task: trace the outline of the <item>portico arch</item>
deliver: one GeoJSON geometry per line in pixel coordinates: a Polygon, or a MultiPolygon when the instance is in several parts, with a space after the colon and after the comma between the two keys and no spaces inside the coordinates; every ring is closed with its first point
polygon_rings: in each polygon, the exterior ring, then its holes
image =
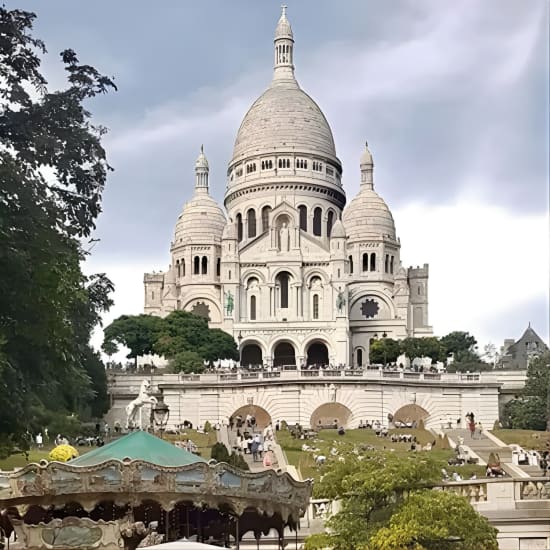
{"type": "Polygon", "coordinates": [[[307,348],[306,353],[306,365],[314,365],[323,366],[329,364],[329,354],[328,347],[325,342],[317,340],[310,343],[307,348]]]}
{"type": "Polygon", "coordinates": [[[246,405],[242,406],[233,412],[232,418],[235,423],[238,416],[242,417],[243,424],[245,421],[247,416],[249,415],[255,418],[255,426],[260,429],[263,429],[272,423],[271,416],[267,410],[257,405],[251,404],[246,405]]]}
{"type": "Polygon", "coordinates": [[[408,404],[401,407],[394,413],[393,418],[393,422],[410,423],[414,422],[417,423],[421,420],[425,421],[429,416],[429,412],[424,409],[418,405],[414,404],[408,404]]]}
{"type": "Polygon", "coordinates": [[[310,423],[312,429],[340,428],[341,427],[347,428],[349,422],[352,416],[352,411],[343,404],[335,402],[328,403],[324,403],[315,409],[311,416],[310,423]]]}
{"type": "Polygon", "coordinates": [[[240,362],[241,366],[246,367],[262,365],[263,363],[263,354],[262,349],[258,343],[252,342],[248,342],[244,344],[241,350],[241,357],[240,362]]]}
{"type": "Polygon", "coordinates": [[[273,349],[273,366],[279,367],[286,365],[296,365],[296,355],[294,346],[290,342],[286,341],[281,341],[276,344],[273,349]]]}

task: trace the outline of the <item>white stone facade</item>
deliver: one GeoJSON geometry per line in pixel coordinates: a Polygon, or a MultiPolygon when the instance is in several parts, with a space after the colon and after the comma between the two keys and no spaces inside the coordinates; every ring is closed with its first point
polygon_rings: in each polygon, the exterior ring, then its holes
{"type": "Polygon", "coordinates": [[[272,84],[250,108],[239,129],[229,167],[224,204],[227,215],[209,194],[208,163],[202,149],[196,165],[195,195],[179,216],[171,249],[172,263],[166,272],[145,274],[145,313],[163,316],[178,308],[207,316],[211,326],[221,328],[234,336],[240,347],[242,364],[348,364],[356,366],[368,364],[369,339],[385,335],[394,338],[432,334],[428,319],[428,266],[404,269],[400,260],[400,244],[390,210],[374,189],[372,155],[367,147],[360,161],[361,189],[348,206],[341,181],[342,167],[336,153],[331,128],[317,104],[300,88],[293,73],[294,38],[284,11],[275,31],[275,66],[272,84]]]}

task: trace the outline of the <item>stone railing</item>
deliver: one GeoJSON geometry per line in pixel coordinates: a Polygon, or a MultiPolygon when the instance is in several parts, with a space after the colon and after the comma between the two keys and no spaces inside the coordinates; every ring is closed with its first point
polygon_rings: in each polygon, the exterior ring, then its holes
{"type": "Polygon", "coordinates": [[[145,375],[133,373],[129,374],[118,373],[109,377],[109,388],[111,393],[116,394],[138,395],[143,378],[149,380],[155,390],[161,385],[208,385],[231,384],[243,382],[255,382],[260,383],[265,380],[277,379],[278,381],[297,382],[307,380],[336,380],[341,379],[363,381],[383,381],[387,382],[400,381],[400,383],[445,385],[450,384],[468,385],[473,384],[499,384],[499,377],[494,373],[425,373],[410,371],[368,368],[363,370],[351,369],[311,369],[251,371],[241,370],[234,372],[228,372],[197,374],[165,374],[145,375]]]}

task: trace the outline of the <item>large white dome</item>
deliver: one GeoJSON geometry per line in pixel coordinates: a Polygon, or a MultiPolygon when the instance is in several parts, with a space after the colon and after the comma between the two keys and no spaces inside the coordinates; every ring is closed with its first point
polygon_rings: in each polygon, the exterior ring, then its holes
{"type": "Polygon", "coordinates": [[[295,82],[275,83],[256,100],[243,119],[236,138],[233,153],[233,161],[259,154],[271,154],[279,152],[290,152],[307,153],[325,156],[332,160],[337,160],[333,135],[327,120],[314,100],[299,87],[295,82]]]}

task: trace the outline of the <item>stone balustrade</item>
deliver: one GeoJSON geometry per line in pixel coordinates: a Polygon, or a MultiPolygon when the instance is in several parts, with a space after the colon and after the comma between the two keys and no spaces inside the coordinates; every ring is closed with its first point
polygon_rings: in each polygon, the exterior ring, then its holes
{"type": "Polygon", "coordinates": [[[118,373],[109,375],[109,389],[111,394],[126,394],[130,395],[139,393],[141,381],[145,378],[150,380],[154,386],[163,385],[178,385],[183,384],[191,386],[232,384],[242,382],[249,382],[275,379],[290,383],[295,382],[302,383],[307,380],[334,380],[341,379],[363,381],[385,381],[390,382],[399,381],[400,383],[445,385],[452,384],[462,385],[489,384],[496,384],[500,383],[498,374],[494,372],[486,373],[440,373],[407,371],[371,368],[361,370],[355,369],[301,369],[266,370],[256,371],[240,370],[236,372],[227,372],[196,374],[162,374],[118,373]]]}

